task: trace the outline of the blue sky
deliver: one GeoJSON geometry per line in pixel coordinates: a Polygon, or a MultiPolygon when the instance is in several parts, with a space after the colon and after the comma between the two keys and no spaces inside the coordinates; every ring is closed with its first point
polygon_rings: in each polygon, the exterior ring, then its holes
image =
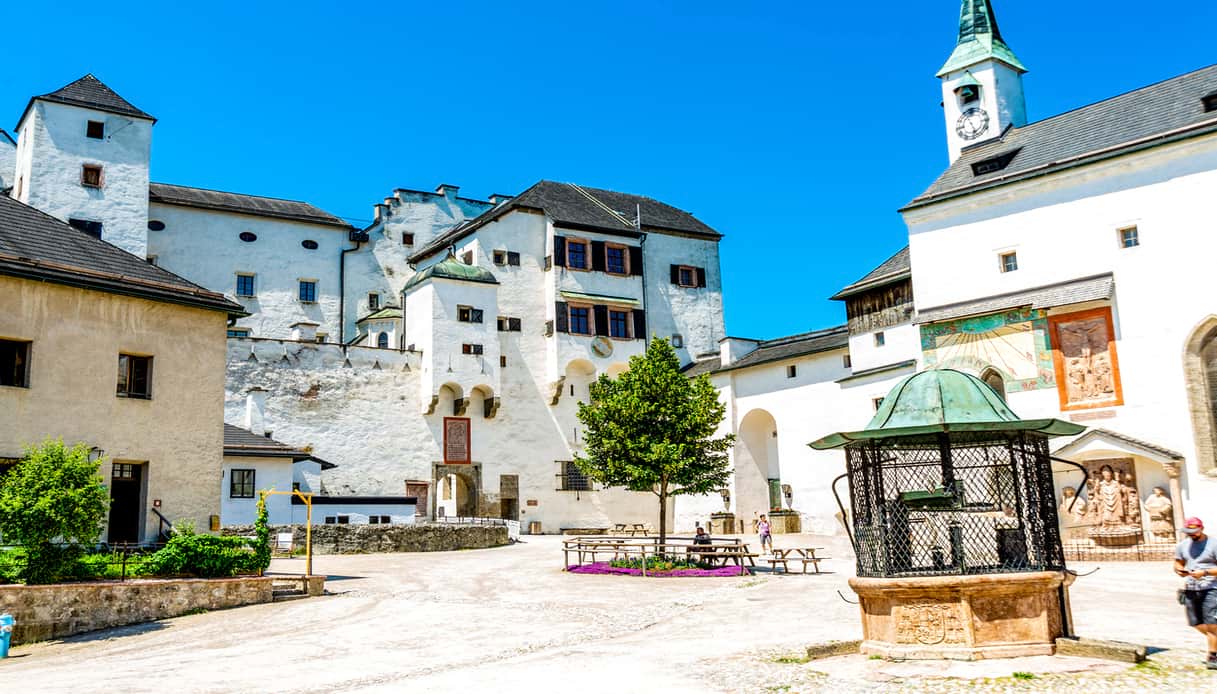
{"type": "MultiPolygon", "coordinates": [[[[460,185],[463,196],[518,192],[542,177],[644,194],[689,210],[721,232],[727,327],[731,335],[766,338],[834,325],[844,321],[843,306],[826,298],[903,246],[906,232],[896,209],[926,187],[947,163],[936,71],[954,47],[958,0],[849,2],[449,2],[33,3],[14,5],[6,20],[5,49],[12,65],[0,78],[0,127],[11,129],[28,99],[92,72],[133,103],[156,116],[152,177],[159,181],[307,200],[362,225],[371,218],[371,205],[397,187],[431,189],[442,182],[460,185]]],[[[1031,71],[1025,78],[1029,116],[1034,121],[1217,61],[1203,28],[1217,24],[1217,5],[1193,3],[1186,20],[1130,0],[1064,4],[1047,0],[995,0],[1003,35],[1031,71]]]]}

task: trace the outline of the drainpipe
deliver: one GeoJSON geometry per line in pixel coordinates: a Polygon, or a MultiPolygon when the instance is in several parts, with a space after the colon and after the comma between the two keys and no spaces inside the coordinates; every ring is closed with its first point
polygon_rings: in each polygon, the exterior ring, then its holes
{"type": "Polygon", "coordinates": [[[345,336],[345,259],[347,254],[360,249],[363,243],[369,240],[368,232],[352,228],[349,233],[349,240],[357,244],[352,248],[342,249],[340,253],[340,275],[339,279],[340,289],[339,320],[339,344],[345,347],[346,343],[345,336]]]}

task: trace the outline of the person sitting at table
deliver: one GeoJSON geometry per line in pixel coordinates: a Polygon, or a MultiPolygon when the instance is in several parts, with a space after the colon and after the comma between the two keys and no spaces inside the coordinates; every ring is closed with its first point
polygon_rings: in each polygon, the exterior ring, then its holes
{"type": "Polygon", "coordinates": [[[693,540],[693,545],[712,545],[710,537],[702,526],[698,525],[697,524],[695,536],[693,540]]]}

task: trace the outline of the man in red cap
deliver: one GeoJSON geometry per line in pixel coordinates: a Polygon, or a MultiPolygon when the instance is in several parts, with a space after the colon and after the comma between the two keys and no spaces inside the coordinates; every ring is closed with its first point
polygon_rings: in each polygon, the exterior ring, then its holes
{"type": "Polygon", "coordinates": [[[1210,539],[1204,532],[1204,524],[1198,517],[1191,517],[1184,522],[1183,532],[1187,535],[1177,546],[1174,568],[1177,575],[1186,578],[1186,586],[1180,597],[1181,603],[1185,606],[1189,624],[1206,636],[1208,656],[1206,662],[1208,669],[1217,670],[1217,541],[1210,539]]]}

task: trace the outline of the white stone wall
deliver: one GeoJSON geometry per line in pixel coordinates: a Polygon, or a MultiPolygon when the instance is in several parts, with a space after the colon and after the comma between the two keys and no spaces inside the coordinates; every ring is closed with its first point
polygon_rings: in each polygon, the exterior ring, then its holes
{"type": "Polygon", "coordinates": [[[147,240],[149,165],[153,123],[147,120],[131,118],[73,106],[35,101],[21,124],[20,138],[29,138],[30,146],[18,158],[17,176],[23,179],[22,201],[64,221],[74,218],[103,222],[103,239],[143,259],[146,255],[147,240]],[[80,182],[83,164],[103,165],[103,184],[101,188],[84,187],[80,182]],[[105,138],[97,139],[86,138],[86,123],[91,120],[105,122],[105,138]]]}
{"type": "Polygon", "coordinates": [[[345,229],[273,218],[154,203],[150,210],[150,219],[165,223],[162,231],[148,231],[148,254],[156,256],[158,265],[185,278],[215,291],[219,291],[244,306],[252,315],[239,320],[236,327],[249,328],[253,337],[288,338],[293,324],[302,321],[319,323],[318,332],[325,333],[330,341],[338,341],[339,252],[350,246],[345,229]],[[255,274],[255,297],[236,297],[237,274],[255,274]],[[299,282],[303,278],[317,281],[317,300],[314,304],[299,301],[299,282]],[[238,238],[242,232],[252,232],[258,238],[251,243],[238,238]],[[316,241],[318,249],[310,250],[301,246],[304,240],[316,241]]]}
{"type": "Polygon", "coordinates": [[[4,135],[0,135],[0,189],[10,188],[15,185],[17,160],[17,146],[4,135]]]}
{"type": "Polygon", "coordinates": [[[717,242],[649,232],[643,245],[647,291],[646,301],[648,329],[653,335],[668,338],[675,334],[682,335],[684,346],[677,350],[683,364],[693,361],[697,356],[719,351],[719,340],[725,336],[722,302],[722,283],[717,242]],[[671,264],[688,265],[705,268],[707,286],[703,288],[682,288],[670,282],[670,268],[671,264]]]}
{"type": "Polygon", "coordinates": [[[1010,124],[1020,127],[1026,123],[1026,109],[1021,73],[998,61],[988,60],[944,76],[942,80],[942,100],[950,162],[954,162],[959,156],[962,148],[999,137],[1010,124]],[[979,108],[985,111],[989,118],[987,130],[974,140],[964,140],[957,134],[957,122],[962,113],[970,108],[979,108]],[[969,76],[980,83],[980,100],[962,105],[955,91],[969,76]]]}
{"type": "Polygon", "coordinates": [[[919,359],[921,351],[920,331],[918,327],[910,323],[903,324],[851,335],[849,339],[849,353],[853,371],[858,372],[890,365],[911,359],[919,359]],[[883,332],[883,345],[877,345],[875,337],[878,332],[883,332]]]}
{"type": "MultiPolygon", "coordinates": [[[[1112,272],[1116,283],[1113,316],[1125,405],[1108,409],[1115,417],[1083,423],[1108,428],[1182,453],[1188,460],[1188,474],[1183,484],[1189,510],[1198,512],[1217,499],[1216,483],[1200,475],[1184,379],[1183,352],[1197,325],[1217,312],[1209,284],[1211,259],[1217,251],[1217,204],[1210,192],[1217,189],[1217,137],[1209,136],[1026,182],[907,212],[916,304],[922,308],[1112,272]],[[1120,248],[1117,229],[1136,224],[1142,245],[1129,249],[1120,248]],[[1018,271],[999,273],[997,253],[1009,250],[1018,252],[1018,271]]],[[[1055,388],[1010,395],[1011,406],[1021,417],[1062,416],[1055,388]]]]}

